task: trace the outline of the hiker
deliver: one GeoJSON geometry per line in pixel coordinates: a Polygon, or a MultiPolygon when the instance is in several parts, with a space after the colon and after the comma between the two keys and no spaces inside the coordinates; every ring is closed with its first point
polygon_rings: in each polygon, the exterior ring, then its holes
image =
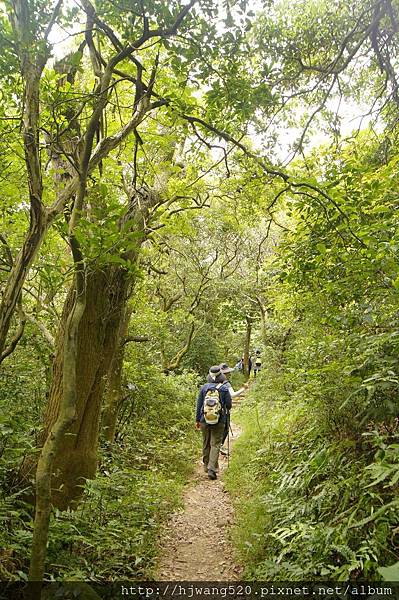
{"type": "MultiPolygon", "coordinates": [[[[226,377],[226,381],[225,385],[228,389],[230,393],[232,399],[237,397],[241,395],[249,386],[248,382],[244,383],[244,384],[238,391],[234,391],[233,387],[229,379],[230,375],[236,368],[230,368],[226,363],[222,363],[220,367],[222,374],[226,377]]],[[[224,443],[229,434],[230,424],[230,411],[228,411],[226,415],[226,421],[221,444],[220,453],[224,455],[228,455],[228,448],[227,451],[224,447],[224,443]]]]}
{"type": "Polygon", "coordinates": [[[262,366],[262,362],[260,350],[256,350],[254,359],[253,364],[254,379],[256,379],[256,377],[257,373],[261,370],[262,366]]]}
{"type": "Polygon", "coordinates": [[[196,428],[202,430],[203,440],[203,463],[204,471],[207,472],[209,479],[215,480],[217,477],[219,453],[228,412],[232,407],[231,397],[226,384],[226,378],[221,371],[220,366],[217,365],[210,368],[208,377],[210,381],[204,384],[200,389],[197,401],[196,412],[196,428]]]}
{"type": "MultiPolygon", "coordinates": [[[[244,357],[243,355],[239,361],[238,361],[233,370],[238,370],[242,372],[244,371],[244,357]]],[[[248,375],[249,377],[251,372],[252,366],[252,358],[250,355],[248,358],[248,375]]]]}
{"type": "Polygon", "coordinates": [[[237,370],[242,371],[243,369],[243,362],[242,358],[238,360],[234,367],[234,370],[237,370]]]}

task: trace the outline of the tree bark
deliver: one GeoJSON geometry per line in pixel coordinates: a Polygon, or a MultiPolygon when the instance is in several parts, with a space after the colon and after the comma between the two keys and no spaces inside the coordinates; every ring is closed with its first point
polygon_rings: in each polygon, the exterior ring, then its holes
{"type": "MultiPolygon", "coordinates": [[[[75,363],[76,375],[76,417],[63,435],[62,451],[55,456],[53,461],[52,500],[53,504],[61,509],[74,505],[81,495],[85,480],[94,477],[97,466],[97,453],[102,399],[105,387],[106,377],[120,342],[120,333],[127,303],[133,283],[131,273],[122,266],[111,263],[88,271],[86,281],[86,299],[84,311],[77,330],[77,343],[75,363]]],[[[57,421],[66,383],[64,370],[70,366],[65,362],[65,331],[69,316],[74,306],[75,286],[72,286],[65,302],[57,338],[52,380],[41,439],[43,443],[51,433],[53,426],[57,421]]],[[[141,245],[146,237],[146,221],[150,209],[159,201],[159,197],[148,190],[143,190],[139,201],[136,195],[132,197],[125,217],[120,224],[122,232],[127,222],[131,223],[129,230],[138,233],[134,247],[121,255],[133,265],[138,263],[141,245]]]]}
{"type": "Polygon", "coordinates": [[[131,310],[127,309],[121,323],[118,338],[118,347],[111,362],[107,377],[107,387],[105,399],[105,403],[102,419],[102,428],[104,437],[107,442],[111,444],[114,442],[116,433],[117,421],[120,405],[122,393],[122,378],[123,364],[125,349],[125,344],[124,342],[128,328],[131,314],[131,310]]]}
{"type": "MultiPolygon", "coordinates": [[[[71,423],[63,437],[63,452],[55,458],[53,468],[54,473],[52,499],[55,506],[64,509],[80,497],[85,479],[94,477],[96,471],[101,401],[105,385],[105,378],[117,348],[118,338],[116,334],[120,328],[122,318],[128,295],[129,275],[127,271],[119,266],[111,266],[102,270],[96,270],[87,276],[86,305],[78,329],[77,337],[76,386],[76,419],[71,423]]],[[[45,427],[42,439],[46,439],[58,417],[64,384],[64,335],[65,325],[73,306],[74,291],[72,287],[68,295],[62,316],[53,371],[53,376],[45,418],[45,427]]]]}
{"type": "Polygon", "coordinates": [[[64,448],[66,434],[76,419],[76,364],[75,360],[78,344],[78,332],[80,323],[85,310],[85,289],[80,286],[74,286],[73,304],[66,320],[63,343],[65,347],[63,354],[63,391],[56,420],[52,425],[39,458],[36,473],[36,499],[35,516],[29,575],[30,581],[42,581],[44,575],[51,507],[51,489],[53,482],[53,472],[56,465],[56,458],[63,454],[59,451],[64,448]]]}
{"type": "Polygon", "coordinates": [[[0,363],[6,358],[13,353],[23,335],[25,327],[26,321],[26,316],[23,310],[22,303],[22,295],[20,294],[18,301],[19,324],[12,338],[8,344],[0,354],[0,363]]]}
{"type": "Polygon", "coordinates": [[[32,28],[30,9],[29,4],[23,0],[15,0],[13,11],[10,16],[16,38],[22,78],[24,82],[23,118],[22,125],[25,162],[27,171],[30,206],[30,223],[26,238],[18,255],[11,269],[10,275],[3,292],[0,308],[0,362],[5,358],[4,351],[11,322],[28,271],[39,249],[47,229],[47,222],[42,201],[43,188],[41,170],[39,143],[39,90],[41,75],[49,55],[46,49],[41,52],[37,51],[37,45],[32,28]]]}
{"type": "Polygon", "coordinates": [[[31,207],[30,214],[30,223],[28,233],[21,249],[14,263],[4,290],[0,307],[0,358],[4,351],[11,322],[13,316],[28,272],[40,248],[47,231],[48,225],[41,203],[37,202],[35,207],[31,207]]]}

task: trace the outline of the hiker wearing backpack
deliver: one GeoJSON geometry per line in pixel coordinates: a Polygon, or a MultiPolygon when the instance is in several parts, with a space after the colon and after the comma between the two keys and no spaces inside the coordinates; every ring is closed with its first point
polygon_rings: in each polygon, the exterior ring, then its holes
{"type": "MultiPolygon", "coordinates": [[[[230,381],[229,382],[230,375],[235,369],[230,367],[225,363],[221,363],[220,368],[222,373],[226,378],[226,382],[225,384],[228,389],[230,393],[231,398],[233,399],[239,396],[249,387],[249,383],[245,382],[243,386],[238,390],[234,391],[233,387],[230,381]]],[[[225,441],[229,434],[230,424],[230,411],[228,411],[226,417],[226,421],[221,444],[220,452],[224,455],[228,455],[228,450],[225,449],[224,446],[225,441]]]]}
{"type": "Polygon", "coordinates": [[[261,370],[262,366],[262,362],[260,350],[256,350],[255,355],[253,362],[253,366],[254,378],[255,380],[256,378],[257,373],[261,370]]]}
{"type": "Polygon", "coordinates": [[[227,419],[227,415],[231,408],[232,404],[230,393],[226,384],[226,377],[222,372],[219,365],[210,368],[208,377],[209,381],[201,387],[197,400],[196,411],[196,428],[201,429],[203,437],[203,461],[204,471],[207,472],[209,479],[214,480],[217,478],[218,464],[219,453],[227,419]]]}

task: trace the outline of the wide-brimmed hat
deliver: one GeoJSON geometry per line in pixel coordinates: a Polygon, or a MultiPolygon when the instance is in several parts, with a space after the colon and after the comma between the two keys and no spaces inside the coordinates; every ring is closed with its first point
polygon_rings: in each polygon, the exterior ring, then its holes
{"type": "Polygon", "coordinates": [[[222,374],[221,368],[220,365],[214,365],[216,366],[211,366],[209,370],[209,375],[214,379],[220,375],[222,374]]]}
{"type": "Polygon", "coordinates": [[[220,365],[220,370],[223,374],[230,373],[234,371],[234,369],[229,367],[226,363],[224,363],[220,365]]]}

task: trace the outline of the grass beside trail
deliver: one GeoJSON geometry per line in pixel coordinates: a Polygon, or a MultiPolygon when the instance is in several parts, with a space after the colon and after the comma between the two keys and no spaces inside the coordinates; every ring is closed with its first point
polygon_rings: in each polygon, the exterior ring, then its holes
{"type": "Polygon", "coordinates": [[[245,569],[243,577],[249,580],[340,581],[350,579],[399,580],[399,565],[395,534],[398,530],[398,496],[397,435],[389,439],[377,430],[367,432],[360,437],[326,435],[317,424],[315,410],[303,399],[285,397],[281,390],[273,392],[271,381],[264,379],[253,385],[245,401],[234,416],[234,421],[244,429],[236,443],[229,469],[225,476],[227,489],[231,493],[235,507],[236,523],[233,532],[233,540],[245,569]]]}
{"type": "Polygon", "coordinates": [[[236,522],[233,532],[233,541],[238,551],[241,560],[245,566],[245,578],[262,578],[257,572],[259,566],[264,563],[267,551],[265,545],[268,533],[273,527],[271,516],[265,504],[265,497],[273,491],[276,480],[270,463],[270,470],[264,469],[266,457],[271,458],[272,453],[277,460],[276,451],[286,436],[285,432],[300,416],[301,412],[297,406],[295,412],[287,411],[287,405],[269,404],[261,404],[257,402],[258,384],[254,384],[240,407],[234,414],[234,420],[243,430],[235,445],[229,469],[225,474],[226,487],[233,497],[236,515],[236,522]]]}

